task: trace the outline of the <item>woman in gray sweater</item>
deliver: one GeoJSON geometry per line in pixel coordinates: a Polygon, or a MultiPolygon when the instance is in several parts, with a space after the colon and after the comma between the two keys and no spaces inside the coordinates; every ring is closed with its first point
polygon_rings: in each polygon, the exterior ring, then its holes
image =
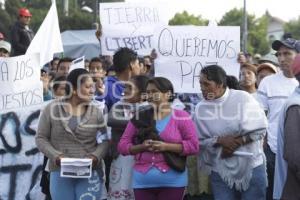
{"type": "Polygon", "coordinates": [[[101,161],[105,154],[108,148],[108,142],[101,139],[101,135],[106,133],[106,126],[102,110],[92,103],[92,99],[94,94],[94,86],[93,81],[87,70],[83,69],[76,69],[71,71],[67,78],[66,97],[61,99],[57,99],[48,104],[43,111],[40,117],[36,138],[36,144],[39,149],[49,160],[48,164],[50,173],[50,192],[53,200],[68,199],[81,199],[88,196],[94,199],[100,199],[101,193],[101,186],[103,183],[101,161]],[[91,158],[93,167],[91,178],[68,178],[60,176],[60,163],[62,158],[91,158]]]}

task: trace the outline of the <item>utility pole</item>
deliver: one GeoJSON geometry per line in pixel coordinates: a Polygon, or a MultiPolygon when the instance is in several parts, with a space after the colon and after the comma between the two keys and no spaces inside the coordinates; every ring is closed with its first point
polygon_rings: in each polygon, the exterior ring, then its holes
{"type": "Polygon", "coordinates": [[[247,15],[246,4],[246,0],[244,0],[244,16],[243,31],[243,35],[242,40],[243,38],[242,45],[242,49],[244,53],[247,52],[247,37],[248,33],[247,22],[247,15]]]}
{"type": "Polygon", "coordinates": [[[99,0],[96,0],[95,2],[96,6],[95,4],[95,10],[94,8],[95,12],[94,19],[94,23],[97,23],[97,19],[99,12],[99,0]]]}
{"type": "Polygon", "coordinates": [[[69,0],[64,0],[63,5],[64,10],[64,14],[65,16],[69,16],[69,0]]]}

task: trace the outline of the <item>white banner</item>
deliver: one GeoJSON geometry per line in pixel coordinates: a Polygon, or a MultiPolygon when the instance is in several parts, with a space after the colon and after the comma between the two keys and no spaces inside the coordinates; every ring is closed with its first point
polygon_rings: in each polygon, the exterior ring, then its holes
{"type": "Polygon", "coordinates": [[[163,10],[164,6],[156,4],[142,2],[140,3],[100,3],[100,18],[102,26],[103,34],[101,38],[101,42],[102,52],[103,55],[113,55],[116,50],[121,47],[127,47],[132,49],[136,51],[141,55],[149,55],[153,47],[153,40],[154,30],[156,25],[168,25],[168,20],[166,14],[163,10]]]}
{"type": "Polygon", "coordinates": [[[25,107],[32,105],[41,104],[43,101],[43,88],[42,84],[40,80],[39,56],[37,53],[32,55],[25,55],[16,57],[4,58],[0,58],[0,86],[1,84],[0,93],[0,112],[25,107]]]}
{"type": "Polygon", "coordinates": [[[45,105],[44,104],[15,110],[11,112],[0,114],[1,125],[0,129],[0,197],[4,200],[20,200],[26,199],[37,200],[44,199],[44,195],[41,193],[41,189],[39,185],[43,161],[43,156],[36,147],[35,142],[35,137],[38,120],[41,108],[45,105]]]}
{"type": "Polygon", "coordinates": [[[80,68],[82,69],[85,69],[85,57],[83,56],[81,57],[76,59],[72,61],[72,63],[69,70],[69,74],[72,70],[80,68]]]}
{"type": "Polygon", "coordinates": [[[168,78],[174,84],[175,92],[182,93],[200,93],[199,78],[200,70],[205,66],[215,64],[219,65],[224,68],[227,74],[238,77],[240,65],[237,62],[237,56],[240,46],[240,27],[227,27],[209,26],[205,27],[189,26],[166,26],[157,28],[155,31],[154,41],[156,42],[155,47],[158,56],[155,62],[155,76],[162,76],[168,78]]]}

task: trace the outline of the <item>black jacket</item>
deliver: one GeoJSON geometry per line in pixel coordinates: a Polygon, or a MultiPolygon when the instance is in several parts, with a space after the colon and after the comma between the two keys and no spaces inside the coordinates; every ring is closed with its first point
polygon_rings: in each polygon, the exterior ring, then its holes
{"type": "Polygon", "coordinates": [[[11,36],[11,42],[13,50],[13,56],[24,55],[34,36],[34,32],[30,29],[26,29],[20,22],[16,22],[14,26],[12,27],[11,36]]]}

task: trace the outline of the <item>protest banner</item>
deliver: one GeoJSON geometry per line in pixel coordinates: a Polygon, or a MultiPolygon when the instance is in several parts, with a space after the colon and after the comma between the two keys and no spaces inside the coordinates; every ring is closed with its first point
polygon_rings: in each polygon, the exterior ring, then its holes
{"type": "Polygon", "coordinates": [[[142,2],[140,3],[100,3],[100,17],[102,28],[103,33],[101,39],[101,46],[103,55],[113,55],[116,50],[121,47],[127,47],[136,51],[141,55],[149,55],[153,47],[153,38],[154,30],[156,25],[168,25],[168,20],[164,11],[163,7],[165,6],[161,5],[142,2]]]}
{"type": "Polygon", "coordinates": [[[6,58],[0,58],[0,83],[1,87],[0,92],[0,112],[4,112],[13,109],[26,107],[32,105],[41,104],[43,101],[43,86],[40,80],[39,54],[34,54],[32,55],[26,55],[14,57],[6,58]]]}
{"type": "Polygon", "coordinates": [[[37,33],[31,42],[26,52],[26,55],[37,53],[41,54],[40,55],[40,67],[41,67],[52,60],[55,53],[63,52],[63,48],[59,25],[57,10],[56,5],[56,1],[52,0],[52,4],[46,16],[37,33]]]}
{"type": "Polygon", "coordinates": [[[27,199],[34,200],[39,200],[45,198],[41,191],[39,184],[42,169],[43,159],[43,154],[38,151],[35,142],[35,137],[40,111],[45,105],[45,103],[40,105],[31,106],[0,114],[0,186],[0,199],[15,200],[27,199]]]}
{"type": "Polygon", "coordinates": [[[79,68],[83,69],[85,68],[84,64],[85,66],[85,57],[83,56],[81,57],[76,59],[72,61],[72,63],[69,70],[69,74],[72,70],[76,69],[80,69],[79,68]]]}
{"type": "Polygon", "coordinates": [[[231,27],[209,26],[205,27],[195,26],[165,26],[156,28],[154,37],[156,53],[159,55],[155,61],[155,76],[162,76],[170,79],[174,86],[175,92],[182,93],[200,93],[199,78],[200,70],[205,66],[215,64],[222,66],[227,73],[228,74],[238,77],[239,73],[239,65],[237,62],[237,55],[239,51],[240,43],[240,38],[239,27],[231,27]]]}

